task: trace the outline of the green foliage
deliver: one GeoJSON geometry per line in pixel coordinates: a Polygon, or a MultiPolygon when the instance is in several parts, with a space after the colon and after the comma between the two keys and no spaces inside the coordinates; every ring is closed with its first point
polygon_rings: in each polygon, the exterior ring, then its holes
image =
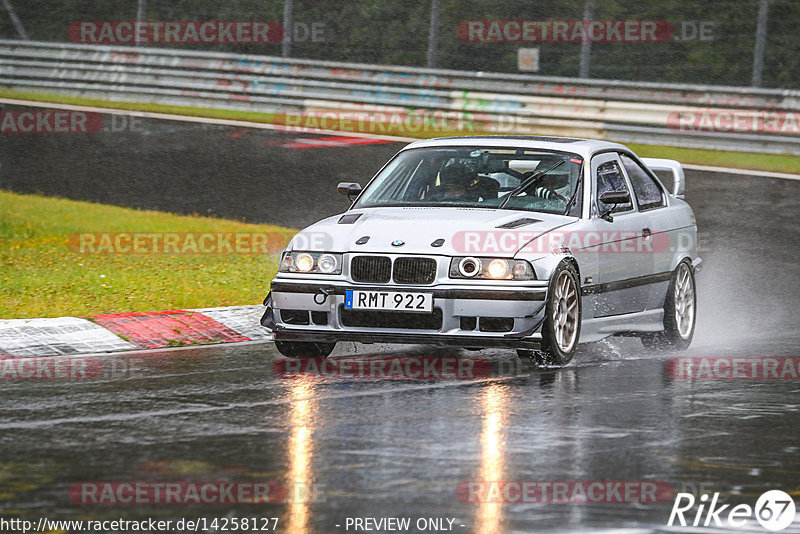
{"type": "MultiPolygon", "coordinates": [[[[636,0],[595,0],[594,20],[667,20],[679,33],[703,21],[713,25],[712,40],[674,40],[656,43],[592,43],[591,78],[748,86],[751,81],[758,0],[662,0],[653,3],[636,0]]],[[[324,39],[316,42],[308,40],[293,43],[293,57],[349,62],[425,66],[431,0],[294,0],[294,21],[309,26],[314,23],[324,26],[324,39]]],[[[508,19],[513,20],[574,20],[583,18],[584,0],[442,0],[437,67],[488,72],[517,72],[517,47],[538,46],[541,53],[541,75],[573,77],[578,73],[580,43],[467,43],[457,40],[455,29],[462,20],[508,19]]],[[[136,17],[137,0],[11,0],[32,39],[66,42],[68,25],[73,21],[132,20],[136,17]]],[[[763,86],[791,88],[800,87],[800,42],[795,35],[800,23],[800,3],[796,0],[770,0],[763,86]]],[[[282,20],[283,0],[148,0],[147,18],[151,20],[282,20]]],[[[184,47],[280,56],[281,44],[237,45],[194,45],[184,47]]],[[[0,11],[0,37],[17,38],[12,24],[0,11]]]]}
{"type": "Polygon", "coordinates": [[[193,308],[260,303],[277,268],[277,255],[250,253],[200,254],[137,254],[82,252],[68,245],[70,237],[82,232],[199,233],[258,233],[273,236],[279,241],[287,241],[295,231],[270,225],[255,225],[226,220],[143,211],[69,200],[0,192],[0,318],[51,317],[134,311],[193,308]]]}

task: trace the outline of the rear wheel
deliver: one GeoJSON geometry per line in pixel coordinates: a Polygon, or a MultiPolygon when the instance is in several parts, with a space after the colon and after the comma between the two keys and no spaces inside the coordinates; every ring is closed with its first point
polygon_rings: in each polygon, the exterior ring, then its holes
{"type": "Polygon", "coordinates": [[[276,340],[275,345],[278,351],[284,356],[292,358],[313,358],[326,357],[331,354],[335,347],[335,343],[313,342],[287,341],[276,340]]]}
{"type": "Polygon", "coordinates": [[[540,350],[536,351],[525,349],[517,349],[519,357],[532,359],[538,366],[562,366],[568,364],[573,358],[576,351],[580,335],[581,319],[581,299],[578,273],[573,264],[568,262],[564,262],[559,265],[551,278],[545,310],[545,318],[542,328],[542,342],[540,350]]]}
{"type": "Polygon", "coordinates": [[[643,346],[652,350],[685,350],[691,343],[695,329],[696,317],[696,294],[694,274],[691,265],[688,261],[682,261],[673,273],[667,293],[664,308],[664,330],[660,332],[641,334],[641,339],[643,346]]]}

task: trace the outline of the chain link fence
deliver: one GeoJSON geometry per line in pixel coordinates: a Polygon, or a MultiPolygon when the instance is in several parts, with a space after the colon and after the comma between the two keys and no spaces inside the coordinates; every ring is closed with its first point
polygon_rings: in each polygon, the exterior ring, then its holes
{"type": "MultiPolygon", "coordinates": [[[[4,0],[0,7],[0,38],[20,39],[20,27],[32,41],[77,41],[69,25],[87,21],[164,21],[269,21],[284,25],[291,42],[250,43],[244,42],[176,42],[165,46],[336,61],[506,73],[524,72],[547,76],[700,84],[800,88],[800,3],[796,0],[663,0],[656,2],[633,0],[232,0],[107,0],[98,3],[82,0],[4,0]],[[764,63],[754,71],[760,15],[764,63]],[[638,25],[630,36],[625,31],[638,25]],[[641,28],[645,21],[655,26],[641,28]]],[[[91,35],[80,42],[91,42],[91,35]]]]}

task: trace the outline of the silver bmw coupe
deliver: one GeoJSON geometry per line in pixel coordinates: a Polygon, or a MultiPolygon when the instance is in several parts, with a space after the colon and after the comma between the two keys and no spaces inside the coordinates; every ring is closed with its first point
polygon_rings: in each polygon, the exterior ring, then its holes
{"type": "Polygon", "coordinates": [[[696,323],[696,275],[701,263],[696,244],[697,228],[693,211],[684,199],[684,172],[678,161],[640,158],[625,146],[603,141],[556,137],[474,136],[425,140],[409,144],[391,159],[363,189],[358,183],[340,183],[337,191],[350,197],[352,205],[345,213],[321,220],[295,235],[281,255],[278,272],[266,298],[262,325],[271,329],[277,349],[287,357],[323,357],[329,355],[338,341],[451,345],[467,348],[508,347],[546,367],[569,364],[580,342],[594,342],[613,335],[638,336],[647,348],[685,349],[691,343],[696,323]]]}

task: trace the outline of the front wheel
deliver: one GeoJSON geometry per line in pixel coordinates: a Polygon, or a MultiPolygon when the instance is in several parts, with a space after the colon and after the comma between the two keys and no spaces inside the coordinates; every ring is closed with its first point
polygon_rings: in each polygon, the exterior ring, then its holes
{"type": "Polygon", "coordinates": [[[542,342],[540,350],[536,351],[521,349],[517,350],[519,357],[532,359],[538,366],[564,366],[572,360],[576,351],[580,335],[581,321],[581,298],[578,272],[573,264],[568,262],[563,262],[556,269],[551,278],[545,310],[545,317],[542,328],[542,342]]]}
{"type": "Polygon", "coordinates": [[[686,350],[691,343],[695,329],[696,317],[696,294],[694,274],[691,265],[688,261],[683,261],[676,268],[671,278],[664,305],[664,330],[660,332],[642,334],[641,340],[644,347],[651,350],[686,350]]]}
{"type": "Polygon", "coordinates": [[[283,341],[277,340],[274,342],[278,351],[283,355],[290,358],[323,358],[329,356],[335,347],[335,343],[288,341],[283,341]]]}

